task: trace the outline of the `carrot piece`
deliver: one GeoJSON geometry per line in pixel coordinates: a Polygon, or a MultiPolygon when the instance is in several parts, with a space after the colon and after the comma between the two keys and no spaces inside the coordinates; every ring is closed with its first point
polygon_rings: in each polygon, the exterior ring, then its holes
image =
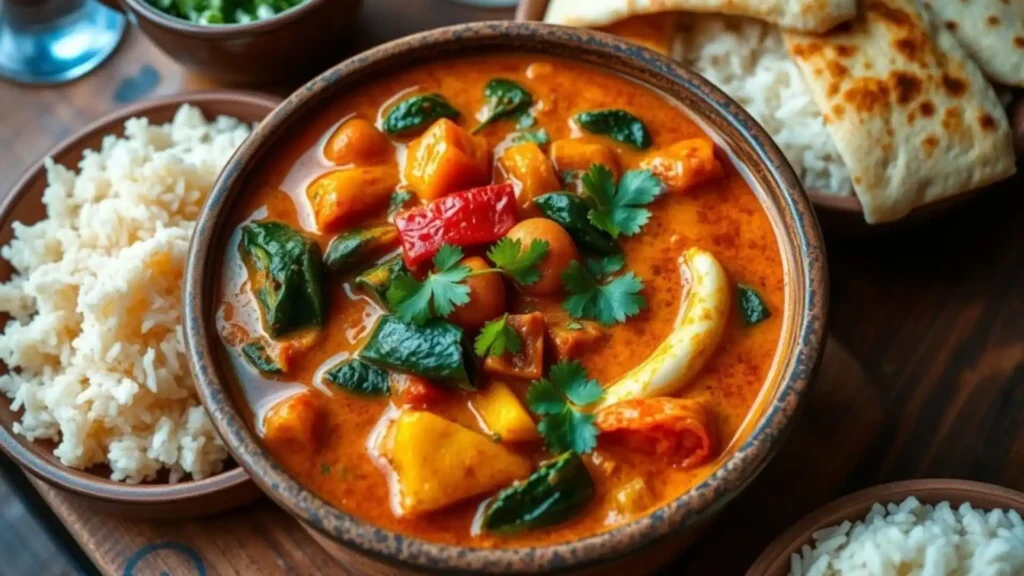
{"type": "Polygon", "coordinates": [[[394,149],[389,140],[370,122],[364,119],[356,117],[347,120],[338,127],[328,140],[324,148],[324,156],[336,165],[368,166],[386,161],[394,155],[394,149]]]}
{"type": "Polygon", "coordinates": [[[276,448],[292,450],[304,450],[315,449],[319,444],[322,413],[318,404],[311,392],[303,392],[287,398],[274,405],[265,416],[263,423],[263,439],[267,444],[276,448]]]}
{"type": "Polygon", "coordinates": [[[698,466],[711,458],[717,443],[716,432],[711,414],[702,403],[693,400],[668,397],[626,400],[612,405],[599,411],[596,416],[596,425],[602,433],[600,441],[620,444],[630,449],[670,459],[674,464],[682,468],[698,466]]]}
{"type": "Polygon", "coordinates": [[[313,208],[318,228],[324,232],[331,232],[343,227],[357,224],[372,213],[387,206],[391,195],[398,183],[397,171],[391,167],[358,167],[332,171],[317,178],[307,189],[307,195],[313,208]]]}
{"type": "Polygon", "coordinates": [[[472,135],[449,119],[443,118],[434,123],[430,128],[408,146],[404,174],[407,185],[427,202],[447,194],[468,188],[487,184],[491,180],[490,165],[490,150],[484,138],[472,135]]]}
{"type": "Polygon", "coordinates": [[[537,144],[532,142],[525,142],[508,147],[500,156],[499,163],[506,176],[516,184],[516,195],[521,217],[533,215],[537,212],[533,207],[533,199],[546,193],[562,189],[550,161],[537,144]]]}
{"type": "Polygon", "coordinates": [[[489,374],[528,379],[537,379],[542,377],[544,352],[544,317],[539,311],[527,314],[509,315],[506,323],[520,335],[523,342],[522,349],[516,354],[507,353],[500,356],[488,355],[485,359],[483,365],[484,372],[489,374]]]}
{"type": "Polygon", "coordinates": [[[722,178],[724,174],[723,168],[715,155],[715,143],[708,138],[693,138],[678,142],[664,149],[652,153],[640,163],[641,168],[647,169],[661,179],[667,191],[674,193],[682,193],[699,185],[722,178]]]}
{"type": "Polygon", "coordinates": [[[570,172],[586,172],[593,164],[602,164],[611,171],[616,178],[621,173],[618,157],[612,148],[597,140],[587,137],[581,138],[561,139],[552,143],[550,149],[551,159],[558,173],[570,172]]]}

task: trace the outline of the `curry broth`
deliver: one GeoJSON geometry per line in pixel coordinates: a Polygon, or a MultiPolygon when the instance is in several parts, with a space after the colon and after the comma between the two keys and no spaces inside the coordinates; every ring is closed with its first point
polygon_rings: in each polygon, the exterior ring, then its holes
{"type": "MultiPolygon", "coordinates": [[[[563,524],[510,536],[472,535],[470,526],[484,496],[416,518],[401,519],[392,514],[387,477],[368,449],[368,438],[389,406],[389,399],[360,398],[320,382],[322,370],[361,348],[382,308],[345,282],[329,279],[330,313],[320,341],[294,373],[277,380],[260,375],[243,361],[235,348],[246,334],[259,333],[259,315],[248,291],[245,268],[239,257],[237,229],[229,244],[220,289],[223,303],[218,313],[218,324],[239,377],[241,395],[252,409],[251,426],[261,434],[265,410],[288,395],[312,386],[327,409],[327,442],[316,459],[290,451],[272,450],[274,456],[297,480],[340,509],[385,528],[436,542],[487,547],[541,545],[589,536],[634,518],[615,512],[614,489],[636,477],[644,478],[655,497],[647,512],[682,494],[716,469],[736,443],[738,432],[755,404],[776,353],[784,309],[784,277],[779,248],[771,224],[745,179],[725,158],[726,178],[681,195],[665,194],[650,206],[653,217],[641,233],[622,242],[627,264],[644,282],[648,308],[627,322],[612,326],[604,343],[580,358],[591,377],[606,385],[644,360],[671,331],[683,288],[676,262],[683,249],[694,245],[713,252],[733,281],[756,286],[774,315],[755,327],[744,328],[739,318],[731,318],[721,345],[683,396],[703,399],[715,416],[719,440],[719,457],[691,470],[674,468],[655,457],[602,446],[585,458],[596,485],[595,498],[581,514],[563,524]]],[[[294,132],[289,142],[268,156],[251,189],[236,208],[238,226],[249,220],[269,218],[303,229],[325,249],[331,237],[316,233],[305,192],[310,181],[334,167],[322,157],[322,144],[341,121],[356,114],[374,121],[408,91],[439,92],[465,114],[483,108],[483,84],[498,76],[518,81],[534,94],[536,125],[545,128],[553,140],[580,135],[568,120],[578,110],[623,107],[642,117],[657,147],[705,134],[684,111],[651,89],[614,74],[576,63],[533,56],[493,56],[432,63],[383,78],[352,91],[294,132]]],[[[472,429],[482,430],[465,394],[455,394],[431,409],[472,429]]],[[[495,123],[480,133],[499,152],[515,128],[514,119],[495,123]]],[[[510,311],[531,308],[564,316],[557,301],[514,297],[510,311]]],[[[638,166],[641,154],[609,140],[617,152],[624,171],[638,166]]],[[[539,443],[513,447],[538,462],[546,456],[539,443]]],[[[401,164],[404,146],[396,141],[395,164],[401,164]]],[[[512,382],[521,398],[529,382],[512,382]]]]}

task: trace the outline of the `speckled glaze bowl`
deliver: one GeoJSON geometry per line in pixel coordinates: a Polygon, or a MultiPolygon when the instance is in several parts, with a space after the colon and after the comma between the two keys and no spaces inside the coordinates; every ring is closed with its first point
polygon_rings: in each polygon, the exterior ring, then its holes
{"type": "Polygon", "coordinates": [[[228,447],[254,480],[276,502],[287,510],[350,569],[365,574],[598,573],[638,575],[652,571],[682,550],[706,522],[757,475],[782,442],[817,367],[823,347],[827,301],[826,259],[817,222],[796,175],[766,133],[734,102],[703,79],[668,60],[603,33],[522,22],[485,22],[440,29],[388,43],[337,65],[295,92],[261,124],[224,170],[198,222],[187,263],[185,326],[190,361],[200,393],[228,447]],[[489,53],[544,53],[609,69],[658,90],[690,111],[734,156],[734,161],[745,167],[775,230],[782,254],[787,287],[780,350],[766,383],[764,398],[741,446],[706,481],[647,516],[607,532],[568,543],[536,548],[482,549],[441,545],[383,530],[331,506],[296,481],[271,459],[243,418],[249,407],[235,403],[234,377],[215,328],[216,285],[234,208],[262,161],[299,125],[350,89],[421,62],[489,53]]]}

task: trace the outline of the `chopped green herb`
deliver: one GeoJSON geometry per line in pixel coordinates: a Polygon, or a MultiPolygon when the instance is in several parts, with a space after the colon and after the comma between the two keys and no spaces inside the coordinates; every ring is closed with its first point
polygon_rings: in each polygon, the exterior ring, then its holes
{"type": "Polygon", "coordinates": [[[594,205],[588,214],[590,222],[616,239],[620,234],[631,236],[637,234],[650,219],[650,211],[645,208],[664,191],[661,181],[648,170],[632,170],[625,173],[616,187],[612,172],[603,165],[595,164],[581,177],[584,189],[594,205]]]}
{"type": "Polygon", "coordinates": [[[550,137],[544,128],[541,128],[534,131],[524,131],[517,134],[512,141],[514,144],[518,144],[526,142],[532,142],[539,145],[547,145],[550,141],[550,137]]]}
{"type": "Polygon", "coordinates": [[[641,292],[644,287],[643,282],[632,271],[608,281],[601,283],[587,267],[594,266],[601,266],[603,270],[609,269],[609,264],[606,260],[603,264],[583,266],[577,261],[572,261],[562,275],[562,283],[570,295],[563,303],[563,308],[575,319],[595,319],[606,327],[618,322],[625,322],[628,317],[635,316],[642,309],[646,307],[646,301],[641,292]]]}
{"type": "Polygon", "coordinates": [[[586,131],[594,134],[607,136],[614,140],[641,150],[649,148],[652,144],[652,139],[644,123],[636,116],[624,110],[615,109],[580,112],[574,118],[575,122],[586,131]]]}
{"type": "Polygon", "coordinates": [[[500,434],[496,433],[491,433],[490,437],[494,443],[500,443],[502,442],[502,438],[500,434]]]}
{"type": "Polygon", "coordinates": [[[460,116],[460,112],[456,109],[440,94],[425,94],[411,97],[399,103],[389,110],[383,121],[382,130],[389,135],[406,135],[424,129],[437,120],[443,118],[457,120],[460,116]]]}
{"type": "Polygon", "coordinates": [[[533,381],[527,392],[527,402],[531,411],[541,417],[538,430],[552,452],[560,453],[569,450],[581,454],[589,453],[596,445],[598,433],[592,414],[582,412],[576,407],[586,407],[598,402],[603,395],[604,390],[595,380],[589,379],[583,366],[576,360],[566,362],[560,362],[552,366],[546,379],[533,381]]]}
{"type": "Polygon", "coordinates": [[[518,332],[508,324],[508,313],[499,318],[491,321],[484,325],[474,342],[474,350],[478,356],[483,357],[490,355],[500,356],[508,352],[512,354],[518,353],[522,346],[522,339],[518,332]]]}
{"type": "Polygon", "coordinates": [[[446,245],[440,248],[434,258],[435,269],[422,281],[418,281],[409,273],[403,272],[396,275],[387,293],[387,298],[396,315],[406,321],[421,325],[434,316],[447,317],[455,307],[469,302],[469,287],[462,283],[471,273],[470,267],[457,264],[463,257],[463,251],[457,247],[446,245]]]}
{"type": "Polygon", "coordinates": [[[519,129],[524,129],[533,127],[536,123],[536,118],[531,112],[527,111],[519,115],[516,126],[519,129]]]}
{"type": "Polygon", "coordinates": [[[753,326],[769,318],[771,315],[770,311],[758,292],[754,288],[740,283],[737,287],[738,300],[744,322],[748,326],[753,326]]]}
{"type": "Polygon", "coordinates": [[[549,247],[547,240],[534,239],[524,252],[520,240],[505,237],[499,240],[487,253],[487,257],[493,262],[495,266],[521,285],[530,285],[538,281],[540,277],[538,266],[547,255],[549,247]]]}
{"type": "Polygon", "coordinates": [[[320,467],[320,471],[321,475],[330,475],[331,473],[331,466],[325,463],[321,463],[320,467]]]}
{"type": "Polygon", "coordinates": [[[502,118],[525,112],[532,104],[532,97],[530,93],[518,84],[510,80],[501,78],[496,78],[489,81],[485,87],[484,94],[487,100],[487,110],[485,119],[473,129],[472,133],[477,133],[491,123],[502,118]]]}
{"type": "Polygon", "coordinates": [[[585,252],[591,252],[599,254],[612,254],[617,253],[621,250],[616,240],[608,233],[592,224],[588,217],[591,207],[591,203],[588,199],[573,193],[565,192],[552,192],[536,197],[533,201],[534,206],[541,211],[543,215],[561,225],[572,237],[578,248],[585,252]]]}
{"type": "Polygon", "coordinates": [[[405,208],[406,205],[413,199],[414,195],[411,191],[405,190],[398,190],[391,194],[387,215],[389,219],[405,208]]]}
{"type": "Polygon", "coordinates": [[[149,4],[169,15],[203,25],[242,24],[270,18],[302,3],[307,0],[247,0],[243,2],[218,0],[148,0],[149,4]]]}
{"type": "Polygon", "coordinates": [[[569,321],[564,325],[565,329],[572,331],[576,331],[581,330],[584,328],[583,324],[577,321],[569,321]]]}

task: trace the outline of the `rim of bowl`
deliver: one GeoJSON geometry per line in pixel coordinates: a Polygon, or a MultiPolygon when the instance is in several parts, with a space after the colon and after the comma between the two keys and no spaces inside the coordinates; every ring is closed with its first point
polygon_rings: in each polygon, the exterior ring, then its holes
{"type": "Polygon", "coordinates": [[[631,553],[685,526],[703,514],[723,504],[758,473],[784,435],[817,368],[823,350],[828,293],[824,245],[811,204],[790,164],[768,134],[739,105],[701,76],[664,57],[636,47],[606,33],[530,22],[496,21],[456,25],[408,36],[382,45],[345,60],[299,88],[266,119],[224,169],[200,215],[189,253],[185,283],[185,336],[189,359],[200,394],[227,446],[257,484],[273,500],[318,533],[353,550],[386,563],[453,572],[527,573],[592,566],[631,553]],[[751,151],[771,182],[782,191],[779,212],[782,222],[772,222],[780,244],[793,246],[791,258],[798,265],[790,273],[803,289],[802,299],[792,298],[794,321],[789,337],[794,347],[777,368],[778,387],[746,440],[706,480],[645,516],[597,535],[546,546],[490,549],[442,544],[389,531],[335,508],[296,481],[268,455],[237,410],[229,385],[217,374],[224,366],[215,329],[209,329],[214,302],[211,296],[215,273],[207,277],[206,270],[219,253],[216,224],[234,199],[228,195],[238,184],[244,165],[275,146],[272,134],[285,135],[293,112],[310,114],[328,99],[320,91],[346,75],[395,70],[394,60],[404,63],[426,57],[416,53],[437,49],[450,59],[468,55],[457,48],[461,44],[485,48],[494,53],[544,53],[544,48],[575,48],[591,54],[631,62],[637,73],[626,75],[633,81],[648,84],[643,75],[679,84],[708,106],[706,112],[687,112],[716,119],[751,151]]]}
{"type": "Polygon", "coordinates": [[[993,507],[976,504],[979,498],[999,502],[998,508],[1012,508],[1024,513],[1024,493],[1002,486],[970,480],[934,478],[899,481],[872,486],[836,499],[811,512],[799,520],[766,547],[747,572],[748,576],[771,576],[784,567],[788,568],[789,556],[794,548],[810,543],[814,531],[846,521],[862,520],[866,512],[860,510],[875,503],[898,503],[913,495],[926,504],[937,501],[960,500],[971,503],[974,508],[989,509],[993,507]]]}
{"type": "Polygon", "coordinates": [[[266,19],[242,24],[216,24],[202,25],[164,13],[144,0],[120,0],[131,7],[133,11],[153,24],[169,28],[186,35],[212,39],[221,39],[241,33],[264,33],[287,25],[299,19],[316,6],[329,1],[343,1],[341,0],[307,0],[300,4],[266,19]]]}
{"type": "MultiPolygon", "coordinates": [[[[62,465],[43,455],[44,450],[30,440],[26,445],[4,426],[0,426],[0,448],[21,467],[39,479],[59,489],[85,497],[116,503],[149,504],[180,502],[241,486],[250,480],[241,465],[201,480],[190,480],[172,484],[128,484],[62,465]]],[[[252,104],[265,106],[269,112],[280,103],[281,98],[252,91],[222,90],[208,90],[167,96],[135,103],[104,115],[55,145],[24,171],[9,191],[0,208],[0,225],[6,224],[31,182],[45,171],[45,160],[62,154],[96,132],[117,125],[134,116],[143,116],[154,109],[187,103],[198,104],[217,102],[252,104]]]]}

